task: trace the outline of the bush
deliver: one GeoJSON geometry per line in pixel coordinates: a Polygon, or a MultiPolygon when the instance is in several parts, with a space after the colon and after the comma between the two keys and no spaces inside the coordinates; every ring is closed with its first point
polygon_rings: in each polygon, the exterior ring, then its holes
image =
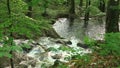
{"type": "Polygon", "coordinates": [[[108,33],[106,34],[105,35],[105,43],[104,44],[100,44],[101,50],[100,51],[100,55],[105,55],[103,56],[109,55],[120,56],[120,50],[119,52],[120,46],[120,41],[119,43],[120,37],[120,33],[108,33]]]}

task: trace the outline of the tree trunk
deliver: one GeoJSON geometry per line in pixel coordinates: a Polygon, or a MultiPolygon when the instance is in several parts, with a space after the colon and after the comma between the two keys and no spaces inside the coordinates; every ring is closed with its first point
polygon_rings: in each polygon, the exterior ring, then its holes
{"type": "MultiPolygon", "coordinates": [[[[11,19],[11,11],[10,6],[10,2],[11,1],[7,0],[7,6],[9,18],[11,19]]],[[[10,62],[11,68],[14,68],[14,65],[13,60],[14,59],[10,58],[10,62]]],[[[12,32],[11,32],[9,37],[12,37],[12,32]]],[[[10,45],[14,44],[12,43],[14,42],[10,42],[10,45]]],[[[10,51],[11,56],[12,55],[12,51],[10,51]]],[[[12,25],[8,27],[10,27],[13,25],[11,24],[12,25]]]]}
{"type": "Polygon", "coordinates": [[[70,0],[70,4],[68,5],[70,5],[69,14],[69,20],[70,24],[68,25],[72,26],[74,21],[75,11],[75,0],[70,0]]]}
{"type": "Polygon", "coordinates": [[[69,0],[66,0],[66,6],[69,6],[69,0]]]}
{"type": "MultiPolygon", "coordinates": [[[[89,19],[89,11],[90,10],[85,11],[85,15],[84,22],[84,28],[87,28],[89,19]]],[[[86,0],[86,9],[88,9],[88,8],[90,5],[90,0],[86,0]]]]}
{"type": "Polygon", "coordinates": [[[83,0],[80,0],[79,6],[82,7],[83,5],[83,0]]]}
{"type": "Polygon", "coordinates": [[[105,1],[104,0],[100,0],[99,5],[98,7],[100,11],[105,12],[105,1]]]}
{"type": "MultiPolygon", "coordinates": [[[[32,6],[30,4],[28,7],[28,11],[26,15],[29,17],[32,17],[32,6]]],[[[28,0],[28,3],[32,2],[30,1],[32,0],[28,0]]]]}
{"type": "Polygon", "coordinates": [[[28,17],[32,17],[32,6],[28,6],[28,10],[27,15],[28,17]]]}
{"type": "Polygon", "coordinates": [[[105,26],[106,30],[106,33],[117,32],[119,32],[119,23],[118,25],[119,17],[119,2],[120,0],[109,0],[108,3],[107,8],[106,21],[106,28],[105,26]]]}

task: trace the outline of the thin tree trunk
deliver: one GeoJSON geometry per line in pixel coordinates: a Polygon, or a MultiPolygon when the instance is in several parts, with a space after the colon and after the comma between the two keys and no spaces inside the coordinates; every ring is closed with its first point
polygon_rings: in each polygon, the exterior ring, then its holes
{"type": "Polygon", "coordinates": [[[9,17],[11,17],[11,13],[10,6],[10,2],[11,1],[7,0],[7,5],[8,13],[9,17]]]}
{"type": "Polygon", "coordinates": [[[120,0],[109,0],[108,3],[107,8],[106,21],[106,28],[105,26],[106,30],[106,33],[117,32],[119,32],[119,22],[118,24],[119,18],[119,2],[120,0]]]}
{"type": "MultiPolygon", "coordinates": [[[[87,28],[89,19],[89,11],[87,11],[89,10],[85,11],[85,15],[84,18],[85,16],[84,21],[84,28],[87,28]]],[[[90,5],[90,0],[86,0],[86,8],[87,10],[90,5]]]]}
{"type": "Polygon", "coordinates": [[[79,6],[82,7],[83,5],[83,0],[80,0],[79,6]]]}
{"type": "Polygon", "coordinates": [[[80,15],[79,16],[81,17],[83,12],[84,12],[82,8],[83,6],[83,0],[79,0],[80,2],[79,3],[79,7],[80,15]]]}
{"type": "Polygon", "coordinates": [[[100,0],[98,8],[100,9],[98,10],[102,10],[100,11],[105,12],[105,1],[104,0],[100,0]]]}
{"type": "MultiPolygon", "coordinates": [[[[11,1],[7,0],[7,6],[9,18],[11,19],[11,11],[10,6],[10,2],[11,1]]],[[[14,59],[10,58],[10,62],[11,68],[14,68],[14,65],[13,60],[14,59]]],[[[12,31],[10,34],[10,37],[12,37],[12,31]]],[[[12,55],[12,51],[10,51],[11,56],[12,55]]],[[[12,42],[10,42],[10,45],[12,45],[12,42]]],[[[10,28],[12,26],[11,24],[10,28]]]]}
{"type": "Polygon", "coordinates": [[[70,5],[69,3],[70,7],[69,12],[69,16],[70,26],[72,26],[74,21],[75,11],[75,0],[70,0],[70,5]]]}
{"type": "Polygon", "coordinates": [[[28,11],[27,15],[28,17],[32,17],[32,6],[28,6],[28,11]]]}

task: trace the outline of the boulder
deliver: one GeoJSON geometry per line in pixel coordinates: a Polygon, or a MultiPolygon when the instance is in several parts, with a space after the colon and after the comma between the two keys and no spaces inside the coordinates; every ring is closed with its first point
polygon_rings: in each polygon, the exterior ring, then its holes
{"type": "Polygon", "coordinates": [[[89,48],[89,46],[87,44],[77,43],[77,47],[78,46],[85,49],[89,48]]]}
{"type": "Polygon", "coordinates": [[[53,28],[49,28],[51,29],[41,31],[43,32],[42,36],[55,38],[61,38],[53,28]]]}

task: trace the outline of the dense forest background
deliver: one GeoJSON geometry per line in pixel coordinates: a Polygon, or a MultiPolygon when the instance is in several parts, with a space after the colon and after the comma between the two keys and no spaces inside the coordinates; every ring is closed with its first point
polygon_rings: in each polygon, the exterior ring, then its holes
{"type": "MultiPolygon", "coordinates": [[[[56,39],[61,39],[62,37],[56,32],[52,26],[54,25],[59,18],[67,18],[70,23],[69,22],[69,27],[72,27],[74,23],[74,20],[77,19],[81,20],[85,23],[83,27],[85,31],[88,26],[89,22],[89,20],[93,19],[101,21],[101,23],[104,23],[100,20],[104,19],[105,23],[105,30],[104,39],[102,40],[95,40],[90,38],[85,35],[86,36],[84,39],[84,43],[80,43],[80,46],[84,48],[87,47],[91,49],[92,53],[81,56],[79,54],[72,56],[72,58],[66,63],[61,62],[56,60],[54,64],[48,67],[47,68],[105,68],[103,67],[110,68],[119,68],[120,66],[120,53],[119,48],[120,50],[120,44],[119,39],[120,41],[119,25],[120,5],[120,0],[0,0],[0,68],[5,68],[8,66],[12,68],[16,68],[17,64],[15,60],[14,60],[16,56],[14,55],[19,51],[28,51],[26,50],[31,49],[36,46],[32,47],[28,44],[18,46],[14,41],[14,40],[19,39],[25,39],[37,41],[40,37],[50,37],[56,39]],[[9,63],[6,62],[8,61],[9,63]]],[[[72,51],[72,49],[65,46],[63,49],[72,51]]],[[[31,68],[29,67],[20,67],[18,62],[18,68],[31,68]]],[[[46,68],[45,66],[42,66],[42,68],[46,68]]],[[[40,67],[35,67],[38,68],[40,67]]]]}

